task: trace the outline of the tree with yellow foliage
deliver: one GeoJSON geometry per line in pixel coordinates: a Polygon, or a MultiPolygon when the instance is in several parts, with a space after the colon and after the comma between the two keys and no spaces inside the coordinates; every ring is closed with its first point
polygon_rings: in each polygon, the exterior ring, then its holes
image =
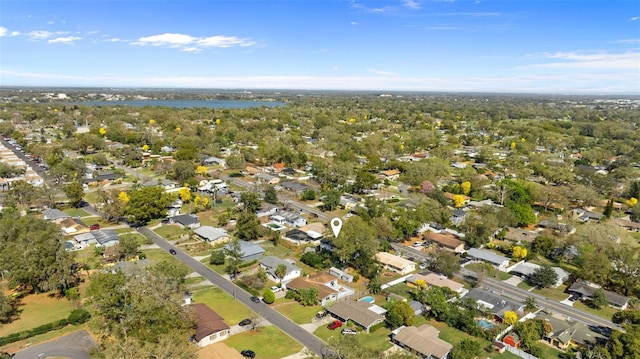
{"type": "Polygon", "coordinates": [[[201,203],[204,210],[208,209],[209,203],[209,198],[207,197],[203,197],[201,203]]]}
{"type": "Polygon", "coordinates": [[[178,192],[180,199],[185,203],[190,201],[192,197],[190,189],[187,187],[183,187],[178,190],[178,192]]]}
{"type": "Polygon", "coordinates": [[[176,127],[175,130],[177,132],[181,132],[181,127],[176,127]]]}
{"type": "Polygon", "coordinates": [[[638,199],[634,198],[636,197],[631,197],[625,202],[629,207],[633,207],[638,203],[638,199]]]}
{"type": "Polygon", "coordinates": [[[471,189],[471,184],[469,181],[465,181],[461,183],[461,188],[464,195],[468,195],[470,193],[471,189]]]}
{"type": "Polygon", "coordinates": [[[463,206],[465,202],[465,199],[463,195],[454,195],[452,199],[456,208],[459,208],[463,206]]]}
{"type": "Polygon", "coordinates": [[[514,246],[512,250],[512,258],[517,261],[519,261],[523,259],[528,255],[528,251],[526,248],[519,246],[514,246]]]}
{"type": "Polygon", "coordinates": [[[196,171],[195,169],[196,174],[202,175],[206,175],[208,170],[206,166],[197,166],[196,171]]]}
{"type": "Polygon", "coordinates": [[[422,289],[427,288],[428,285],[424,279],[418,279],[414,281],[415,286],[422,289]]]}
{"type": "Polygon", "coordinates": [[[121,191],[118,195],[118,200],[119,200],[124,203],[128,203],[130,199],[127,193],[123,191],[121,191]]]}
{"type": "Polygon", "coordinates": [[[157,122],[153,119],[149,119],[149,124],[153,125],[154,124],[157,122]]]}
{"type": "Polygon", "coordinates": [[[215,121],[216,126],[217,125],[221,123],[221,119],[219,118],[218,117],[215,121]]]}
{"type": "Polygon", "coordinates": [[[149,145],[145,144],[142,146],[143,151],[145,151],[145,152],[149,150],[150,146],[149,148],[149,145]]]}
{"type": "Polygon", "coordinates": [[[100,127],[99,132],[99,133],[101,136],[105,136],[106,134],[106,129],[104,127],[100,127]]]}
{"type": "Polygon", "coordinates": [[[512,150],[516,148],[516,143],[514,140],[512,143],[511,141],[510,147],[512,150]]]}
{"type": "Polygon", "coordinates": [[[200,205],[201,200],[202,200],[200,196],[196,195],[193,201],[195,206],[198,207],[199,203],[200,205]]]}
{"type": "Polygon", "coordinates": [[[504,323],[508,325],[512,325],[516,323],[518,319],[517,313],[513,311],[506,311],[504,314],[504,323]]]}

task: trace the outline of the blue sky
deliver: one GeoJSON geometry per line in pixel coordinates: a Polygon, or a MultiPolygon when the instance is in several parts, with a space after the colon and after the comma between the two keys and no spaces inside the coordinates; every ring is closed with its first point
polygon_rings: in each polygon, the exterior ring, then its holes
{"type": "Polygon", "coordinates": [[[0,85],[56,86],[170,87],[227,88],[455,91],[615,94],[640,94],[640,3],[636,0],[242,0],[114,0],[108,1],[0,0],[0,85]]]}

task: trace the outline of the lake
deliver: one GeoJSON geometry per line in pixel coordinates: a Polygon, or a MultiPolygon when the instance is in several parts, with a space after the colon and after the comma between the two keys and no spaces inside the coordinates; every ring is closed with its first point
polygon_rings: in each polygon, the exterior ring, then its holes
{"type": "Polygon", "coordinates": [[[237,100],[121,100],[117,101],[87,101],[75,103],[77,106],[122,106],[143,107],[148,106],[161,107],[184,108],[216,108],[239,109],[258,107],[281,107],[287,105],[283,102],[273,101],[259,101],[237,100]]]}

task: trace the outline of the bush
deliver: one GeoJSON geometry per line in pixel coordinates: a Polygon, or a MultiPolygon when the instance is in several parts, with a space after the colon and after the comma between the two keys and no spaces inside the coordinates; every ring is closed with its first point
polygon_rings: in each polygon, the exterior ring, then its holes
{"type": "Polygon", "coordinates": [[[293,299],[297,301],[297,294],[296,292],[292,290],[288,290],[285,295],[285,298],[288,299],[293,299]]]}
{"type": "Polygon", "coordinates": [[[86,322],[90,319],[91,315],[87,310],[80,308],[81,309],[76,309],[71,312],[67,319],[69,323],[70,324],[74,325],[78,325],[86,322]]]}
{"type": "Polygon", "coordinates": [[[275,299],[275,295],[273,292],[270,288],[267,288],[264,292],[263,299],[265,303],[270,304],[274,303],[276,298],[275,299]]]}
{"type": "Polygon", "coordinates": [[[225,263],[225,255],[223,251],[219,250],[215,251],[213,251],[210,257],[210,264],[215,265],[221,265],[225,263]]]}

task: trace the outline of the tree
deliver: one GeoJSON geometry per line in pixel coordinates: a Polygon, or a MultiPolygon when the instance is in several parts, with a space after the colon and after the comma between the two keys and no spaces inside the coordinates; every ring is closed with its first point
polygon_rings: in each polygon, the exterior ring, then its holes
{"type": "Polygon", "coordinates": [[[461,195],[454,195],[452,199],[454,203],[454,207],[459,208],[463,206],[465,202],[465,200],[463,196],[461,195]]]}
{"type": "Polygon", "coordinates": [[[608,305],[608,300],[607,300],[605,291],[601,288],[597,288],[594,293],[590,299],[589,302],[592,307],[596,309],[599,309],[608,305]]]}
{"type": "Polygon", "coordinates": [[[247,211],[242,211],[237,219],[236,226],[236,234],[239,239],[247,241],[256,240],[260,237],[260,222],[255,213],[247,211]]]}
{"type": "Polygon", "coordinates": [[[339,205],[341,194],[342,193],[338,190],[333,189],[324,192],[322,197],[321,198],[321,199],[323,203],[323,210],[334,211],[332,210],[336,209],[339,205]]]}
{"type": "Polygon", "coordinates": [[[0,323],[6,324],[11,322],[17,314],[17,309],[15,301],[10,298],[9,296],[5,296],[3,292],[4,288],[0,288],[0,323]]]}
{"type": "Polygon", "coordinates": [[[395,301],[392,305],[387,315],[387,321],[391,328],[396,328],[402,325],[409,326],[413,325],[415,318],[415,314],[413,309],[408,302],[404,301],[395,301]]]}
{"type": "Polygon", "coordinates": [[[186,187],[183,187],[178,190],[179,199],[180,198],[184,203],[188,203],[192,198],[192,196],[190,188],[186,187]]]}
{"type": "Polygon", "coordinates": [[[269,288],[268,288],[264,291],[263,295],[263,299],[266,304],[271,304],[275,302],[275,295],[273,291],[269,288]]]}
{"type": "Polygon", "coordinates": [[[353,185],[353,191],[356,193],[364,193],[374,188],[376,184],[380,182],[376,176],[372,173],[365,171],[358,171],[353,185]]]}
{"type": "Polygon", "coordinates": [[[426,180],[421,183],[420,192],[426,195],[430,194],[435,188],[435,187],[431,181],[426,180]]]}
{"type": "Polygon", "coordinates": [[[215,250],[211,252],[210,260],[210,264],[215,265],[221,265],[225,263],[225,255],[224,251],[220,250],[215,250]]]}
{"type": "Polygon", "coordinates": [[[523,259],[528,255],[528,251],[526,248],[519,246],[515,246],[512,250],[512,256],[513,260],[518,261],[522,260],[523,259]]]}
{"type": "Polygon", "coordinates": [[[513,311],[506,311],[504,314],[504,323],[508,325],[512,325],[516,323],[518,319],[517,313],[513,311]]]}
{"type": "Polygon", "coordinates": [[[247,212],[254,213],[259,209],[260,205],[260,199],[259,199],[257,194],[253,192],[242,192],[240,200],[242,202],[244,211],[247,212]]]}
{"type": "Polygon", "coordinates": [[[536,300],[534,297],[527,297],[524,304],[526,304],[525,305],[524,309],[527,311],[533,311],[537,309],[537,305],[536,300]]]}
{"type": "Polygon", "coordinates": [[[278,203],[278,199],[276,190],[273,186],[269,186],[265,192],[264,197],[265,202],[272,204],[276,204],[278,203]]]}
{"type": "Polygon", "coordinates": [[[527,282],[531,285],[540,288],[546,288],[551,286],[555,284],[558,279],[558,274],[549,265],[545,265],[539,268],[538,268],[528,277],[527,282]]]}
{"type": "Polygon", "coordinates": [[[102,273],[94,275],[87,289],[87,296],[94,313],[90,326],[98,336],[101,357],[142,358],[157,357],[187,359],[195,358],[195,347],[189,344],[188,338],[192,335],[194,322],[188,307],[182,306],[184,288],[182,284],[162,275],[162,271],[153,271],[138,269],[126,275],[121,272],[111,273],[102,273]]]}
{"type": "Polygon", "coordinates": [[[319,301],[318,294],[318,289],[314,287],[309,287],[311,288],[303,288],[298,290],[299,302],[304,306],[310,306],[317,305],[318,301],[319,301]]]}
{"type": "Polygon", "coordinates": [[[278,264],[274,272],[277,277],[280,281],[281,284],[283,279],[287,273],[287,266],[284,264],[278,264]]]}
{"type": "Polygon", "coordinates": [[[231,275],[233,279],[238,273],[239,267],[242,262],[241,257],[242,259],[242,251],[241,246],[238,240],[234,240],[229,245],[225,246],[224,251],[225,256],[229,257],[229,261],[225,269],[226,273],[231,275]]]}
{"type": "Polygon", "coordinates": [[[38,218],[29,216],[17,218],[8,217],[0,219],[0,272],[4,278],[8,279],[10,287],[19,286],[28,292],[45,292],[57,289],[61,294],[67,289],[77,285],[79,281],[77,275],[79,268],[74,262],[72,254],[63,248],[64,238],[57,224],[38,218]]]}
{"type": "Polygon", "coordinates": [[[127,217],[129,222],[139,224],[145,224],[153,219],[161,218],[166,216],[166,209],[173,200],[171,196],[164,191],[161,187],[155,186],[145,187],[133,190],[128,195],[130,200],[126,205],[124,213],[127,217]]]}
{"type": "Polygon", "coordinates": [[[604,217],[608,218],[612,215],[614,207],[614,203],[613,198],[610,198],[608,202],[607,200],[607,204],[604,209],[603,213],[604,217]]]}
{"type": "Polygon", "coordinates": [[[481,344],[474,340],[465,338],[460,341],[459,343],[454,346],[451,352],[451,359],[473,359],[477,357],[482,353],[481,344]]]}
{"type": "Polygon", "coordinates": [[[448,277],[452,276],[460,270],[460,266],[459,259],[453,252],[445,250],[439,250],[435,255],[429,266],[430,270],[448,277]]]}
{"type": "Polygon", "coordinates": [[[467,195],[471,192],[471,182],[467,181],[463,181],[460,186],[462,191],[462,194],[467,195]]]}
{"type": "Polygon", "coordinates": [[[130,259],[138,255],[140,247],[138,241],[135,236],[131,235],[125,235],[127,234],[121,236],[118,244],[122,250],[122,254],[125,260],[130,259]]]}
{"type": "Polygon", "coordinates": [[[71,206],[77,208],[82,204],[84,192],[82,185],[80,182],[75,181],[68,184],[63,187],[63,190],[71,206]]]}
{"type": "Polygon", "coordinates": [[[541,255],[545,257],[549,257],[557,245],[557,241],[553,237],[542,235],[535,237],[531,245],[531,248],[534,253],[541,255]]]}
{"type": "Polygon", "coordinates": [[[309,189],[305,189],[302,193],[299,200],[306,201],[316,200],[317,196],[317,195],[316,191],[310,188],[309,189]]]}

